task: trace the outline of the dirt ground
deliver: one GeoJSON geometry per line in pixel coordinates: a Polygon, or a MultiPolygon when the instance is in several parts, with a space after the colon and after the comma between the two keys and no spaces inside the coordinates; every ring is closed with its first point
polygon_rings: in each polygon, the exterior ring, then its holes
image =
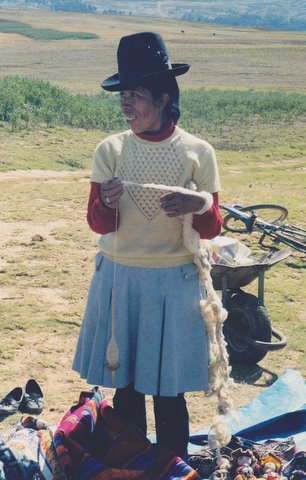
{"type": "MultiPolygon", "coordinates": [[[[20,287],[19,281],[16,276],[16,283],[7,285],[3,282],[0,291],[0,301],[3,306],[18,301],[25,302],[27,297],[34,298],[40,305],[44,305],[55,315],[69,315],[71,307],[77,306],[78,314],[78,322],[71,321],[72,333],[57,336],[56,329],[51,336],[49,331],[32,332],[26,329],[20,342],[6,358],[4,345],[0,369],[1,380],[0,391],[0,398],[14,387],[24,385],[28,378],[35,376],[43,390],[46,404],[42,417],[47,421],[56,425],[69,407],[76,402],[80,391],[90,387],[70,368],[86,298],[86,291],[80,291],[76,300],[70,301],[61,285],[41,285],[31,284],[25,289],[20,287]]],[[[49,217],[47,221],[32,219],[13,221],[4,215],[0,221],[0,270],[5,273],[14,258],[21,258],[27,254],[29,243],[43,239],[51,245],[56,239],[53,234],[56,229],[65,228],[71,219],[69,213],[66,220],[49,217]],[[18,242],[13,242],[18,235],[18,242]]],[[[263,366],[233,366],[232,375],[238,386],[233,390],[233,405],[237,408],[249,402],[270,385],[277,378],[276,374],[263,366]]],[[[32,188],[43,181],[46,189],[59,182],[78,182],[87,193],[88,172],[57,172],[33,170],[29,171],[1,173],[0,181],[8,193],[12,187],[22,183],[32,188]]],[[[215,413],[216,399],[207,397],[201,392],[187,393],[190,416],[190,428],[193,433],[210,424],[215,413]]],[[[151,399],[148,398],[149,433],[154,431],[151,399]]],[[[0,423],[0,430],[5,429],[16,421],[18,416],[14,415],[0,423]]],[[[113,389],[105,389],[110,405],[112,402],[113,389]]],[[[80,228],[87,228],[84,221],[84,216],[78,216],[80,228]]],[[[54,258],[47,258],[45,262],[55,262],[54,258]]],[[[90,279],[88,273],[84,284],[90,279]]],[[[93,253],[95,247],[89,246],[93,253]]],[[[7,342],[13,341],[7,336],[7,342]]],[[[91,262],[90,257],[87,263],[91,262]]]]}

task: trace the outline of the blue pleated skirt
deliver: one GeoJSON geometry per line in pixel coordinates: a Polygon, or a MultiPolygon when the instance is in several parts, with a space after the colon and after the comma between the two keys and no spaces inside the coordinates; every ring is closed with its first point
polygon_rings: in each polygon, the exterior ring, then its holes
{"type": "Polygon", "coordinates": [[[179,393],[191,391],[208,390],[208,353],[206,327],[200,312],[199,302],[203,294],[200,287],[198,274],[194,264],[168,268],[139,268],[116,264],[115,291],[115,336],[119,349],[119,357],[120,367],[115,371],[114,380],[107,366],[106,352],[111,337],[112,323],[111,297],[114,280],[114,263],[98,253],[96,257],[96,266],[89,292],[86,309],[77,345],[73,367],[89,384],[120,388],[134,382],[135,390],[148,395],[175,396],[179,393]]]}

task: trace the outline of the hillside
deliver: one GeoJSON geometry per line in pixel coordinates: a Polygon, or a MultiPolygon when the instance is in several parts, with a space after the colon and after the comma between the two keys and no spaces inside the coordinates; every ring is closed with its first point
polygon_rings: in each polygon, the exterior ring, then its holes
{"type": "Polygon", "coordinates": [[[284,29],[298,31],[306,31],[306,15],[305,2],[302,0],[283,0],[281,3],[276,0],[271,0],[268,2],[261,0],[214,0],[210,1],[190,0],[164,0],[160,1],[154,0],[142,2],[141,0],[128,1],[116,0],[111,2],[111,7],[109,7],[109,2],[104,0],[92,0],[91,2],[96,8],[98,12],[103,12],[136,15],[151,15],[160,16],[166,18],[173,18],[200,22],[242,26],[249,26],[268,29],[284,29]]]}
{"type": "Polygon", "coordinates": [[[10,10],[0,9],[0,18],[30,24],[33,29],[53,29],[69,32],[87,32],[98,36],[91,40],[65,39],[58,41],[33,40],[27,37],[15,34],[0,33],[0,78],[9,75],[19,75],[46,80],[75,92],[94,93],[100,92],[100,81],[115,72],[117,67],[115,55],[116,47],[121,36],[145,30],[154,30],[161,33],[166,40],[172,62],[179,61],[190,63],[190,71],[179,80],[182,88],[194,88],[247,89],[304,93],[306,89],[306,44],[304,32],[270,31],[249,28],[209,25],[208,24],[150,17],[134,17],[91,14],[49,12],[36,10],[10,10]]]}
{"type": "Polygon", "coordinates": [[[238,26],[248,26],[266,29],[281,29],[295,31],[306,31],[306,12],[304,0],[284,0],[280,3],[276,0],[265,1],[261,0],[213,0],[209,1],[193,0],[135,0],[131,1],[127,0],[86,0],[0,0],[0,6],[24,8],[41,8],[53,11],[70,11],[98,13],[104,13],[114,15],[153,16],[208,23],[238,26]]]}

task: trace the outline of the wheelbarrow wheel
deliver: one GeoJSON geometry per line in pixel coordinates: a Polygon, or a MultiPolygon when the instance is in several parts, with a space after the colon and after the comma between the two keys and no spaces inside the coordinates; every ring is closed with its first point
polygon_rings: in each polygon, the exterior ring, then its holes
{"type": "Polygon", "coordinates": [[[270,342],[272,334],[271,324],[266,311],[265,307],[258,305],[258,299],[254,295],[243,292],[239,292],[229,299],[226,306],[228,312],[228,316],[224,323],[224,334],[227,345],[228,352],[230,360],[236,362],[244,364],[255,364],[261,360],[266,355],[268,348],[256,345],[256,341],[263,342],[270,342]]]}

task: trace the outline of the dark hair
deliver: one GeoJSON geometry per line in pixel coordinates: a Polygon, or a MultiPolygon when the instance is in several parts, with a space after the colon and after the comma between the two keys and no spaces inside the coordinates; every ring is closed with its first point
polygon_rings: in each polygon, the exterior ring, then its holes
{"type": "Polygon", "coordinates": [[[180,117],[179,98],[179,89],[178,84],[175,77],[167,75],[167,77],[163,76],[153,79],[143,80],[140,86],[150,91],[154,99],[157,100],[160,98],[163,93],[169,94],[169,101],[165,108],[165,113],[168,120],[172,119],[176,125],[180,117]]]}

